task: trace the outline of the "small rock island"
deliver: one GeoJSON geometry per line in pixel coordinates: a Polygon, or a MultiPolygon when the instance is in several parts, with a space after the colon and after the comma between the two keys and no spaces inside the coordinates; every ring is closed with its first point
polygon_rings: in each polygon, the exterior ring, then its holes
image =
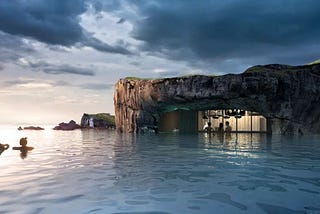
{"type": "MultiPolygon", "coordinates": [[[[316,64],[297,66],[274,64],[252,67],[240,74],[230,74],[219,76],[211,76],[197,75],[182,77],[148,80],[133,78],[120,79],[116,84],[114,96],[115,114],[115,119],[117,130],[124,132],[139,132],[145,130],[159,130],[159,124],[167,113],[178,111],[177,118],[180,131],[193,132],[197,132],[197,112],[204,111],[211,109],[239,109],[253,112],[257,112],[265,118],[266,122],[266,129],[269,134],[273,132],[279,132],[283,134],[320,133],[320,64],[316,64]],[[191,127],[187,127],[186,124],[196,124],[191,127]]],[[[171,122],[169,117],[167,123],[171,122]]]]}
{"type": "Polygon", "coordinates": [[[107,129],[114,129],[115,127],[115,117],[112,115],[108,113],[102,113],[92,114],[84,113],[81,119],[81,125],[77,124],[74,120],[70,120],[68,123],[64,122],[59,123],[59,124],[52,129],[57,130],[61,130],[68,131],[78,129],[92,128],[107,129]]]}
{"type": "Polygon", "coordinates": [[[81,119],[81,128],[111,128],[111,129],[115,128],[115,117],[108,113],[102,113],[92,114],[84,113],[81,119]]]}

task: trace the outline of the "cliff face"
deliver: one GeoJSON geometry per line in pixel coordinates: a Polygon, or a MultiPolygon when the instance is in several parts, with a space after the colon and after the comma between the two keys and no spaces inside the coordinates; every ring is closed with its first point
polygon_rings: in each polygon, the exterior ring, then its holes
{"type": "Polygon", "coordinates": [[[115,120],[117,129],[124,132],[137,132],[142,129],[151,128],[156,128],[161,113],[179,109],[190,110],[223,109],[232,109],[234,108],[257,112],[272,120],[279,119],[281,132],[297,132],[299,129],[305,133],[320,133],[320,64],[300,66],[273,65],[257,66],[250,68],[242,74],[231,74],[213,77],[197,75],[193,76],[151,80],[138,80],[122,79],[118,81],[115,87],[114,101],[115,109],[115,120]]]}
{"type": "Polygon", "coordinates": [[[105,113],[91,114],[84,113],[81,119],[81,127],[84,128],[89,128],[90,126],[90,120],[92,120],[92,129],[93,127],[100,128],[111,128],[115,127],[115,121],[114,116],[110,115],[109,113],[105,113]]]}

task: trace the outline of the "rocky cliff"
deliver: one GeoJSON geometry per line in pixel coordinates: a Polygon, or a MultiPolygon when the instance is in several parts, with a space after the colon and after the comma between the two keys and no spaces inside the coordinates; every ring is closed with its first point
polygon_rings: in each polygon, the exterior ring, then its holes
{"type": "Polygon", "coordinates": [[[258,112],[271,120],[277,119],[280,123],[280,128],[283,133],[296,133],[299,129],[304,133],[320,133],[320,64],[316,64],[301,66],[292,66],[272,64],[273,65],[255,66],[250,68],[241,74],[229,74],[221,76],[206,76],[198,75],[183,77],[150,80],[134,79],[122,79],[117,82],[115,88],[114,100],[115,110],[115,119],[117,130],[125,132],[138,132],[139,130],[148,128],[156,129],[160,115],[164,112],[167,112],[179,109],[190,110],[221,109],[231,109],[235,108],[258,112]]]}

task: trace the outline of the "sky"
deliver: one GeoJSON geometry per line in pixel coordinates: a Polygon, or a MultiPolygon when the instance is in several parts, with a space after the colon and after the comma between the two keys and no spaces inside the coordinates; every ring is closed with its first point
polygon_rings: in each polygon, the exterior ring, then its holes
{"type": "Polygon", "coordinates": [[[72,119],[79,122],[83,113],[108,112],[114,114],[113,97],[115,83],[122,77],[161,78],[196,74],[221,75],[229,73],[241,73],[251,66],[262,64],[272,64],[276,63],[295,65],[307,64],[320,58],[320,12],[320,0],[271,0],[267,1],[245,0],[201,0],[197,1],[175,0],[0,0],[0,108],[1,124],[27,124],[31,125],[46,124],[55,124],[72,119]]]}

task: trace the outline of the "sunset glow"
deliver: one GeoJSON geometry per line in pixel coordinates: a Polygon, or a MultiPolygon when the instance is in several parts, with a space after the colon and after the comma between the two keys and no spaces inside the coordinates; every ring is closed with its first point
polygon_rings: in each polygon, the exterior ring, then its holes
{"type": "Polygon", "coordinates": [[[175,1],[171,2],[151,0],[146,2],[134,1],[111,1],[89,0],[61,1],[56,0],[42,1],[13,1],[5,0],[0,2],[0,71],[1,75],[0,86],[1,124],[55,124],[73,119],[79,121],[84,112],[105,112],[114,113],[113,99],[114,85],[119,79],[125,77],[156,78],[180,76],[196,74],[219,75],[229,73],[239,73],[251,66],[258,64],[278,63],[295,65],[306,64],[318,59],[320,55],[318,39],[320,35],[318,26],[320,4],[316,1],[309,0],[301,5],[300,1],[271,1],[266,2],[248,1],[207,1],[195,2],[175,1]]]}

